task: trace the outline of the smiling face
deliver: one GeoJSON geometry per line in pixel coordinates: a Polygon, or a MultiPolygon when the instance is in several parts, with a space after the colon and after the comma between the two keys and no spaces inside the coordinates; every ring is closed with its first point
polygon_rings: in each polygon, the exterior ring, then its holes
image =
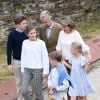
{"type": "Polygon", "coordinates": [[[28,34],[29,39],[32,40],[36,39],[36,31],[37,30],[33,29],[29,31],[28,34]]]}

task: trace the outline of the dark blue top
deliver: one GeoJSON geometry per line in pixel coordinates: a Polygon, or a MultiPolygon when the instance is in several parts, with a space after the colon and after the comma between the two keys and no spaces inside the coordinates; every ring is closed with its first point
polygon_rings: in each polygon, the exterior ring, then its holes
{"type": "Polygon", "coordinates": [[[26,32],[20,32],[16,30],[14,30],[9,34],[8,38],[7,47],[7,61],[9,66],[11,63],[12,55],[14,59],[19,60],[21,59],[21,55],[22,45],[23,41],[28,38],[25,33],[26,32]]]}

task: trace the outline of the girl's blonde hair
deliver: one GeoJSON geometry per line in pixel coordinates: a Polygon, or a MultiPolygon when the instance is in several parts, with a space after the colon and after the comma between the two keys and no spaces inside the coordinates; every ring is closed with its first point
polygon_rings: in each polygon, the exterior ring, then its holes
{"type": "Polygon", "coordinates": [[[82,53],[82,45],[78,42],[72,42],[72,46],[71,44],[72,48],[73,48],[77,49],[79,53],[82,53]]]}

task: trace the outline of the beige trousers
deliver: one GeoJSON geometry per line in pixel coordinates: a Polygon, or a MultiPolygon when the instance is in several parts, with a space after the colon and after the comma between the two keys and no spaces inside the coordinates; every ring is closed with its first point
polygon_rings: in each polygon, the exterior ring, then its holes
{"type": "Polygon", "coordinates": [[[24,99],[21,92],[21,87],[22,79],[21,66],[21,62],[18,60],[13,59],[13,69],[16,83],[17,95],[17,100],[24,100],[24,99]]]}

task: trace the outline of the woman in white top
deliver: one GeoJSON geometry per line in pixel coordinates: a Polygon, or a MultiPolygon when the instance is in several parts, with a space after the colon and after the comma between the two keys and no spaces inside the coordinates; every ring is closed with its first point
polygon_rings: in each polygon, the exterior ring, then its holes
{"type": "MultiPolygon", "coordinates": [[[[68,18],[63,18],[65,19],[61,20],[61,24],[63,28],[63,30],[61,30],[59,34],[58,41],[56,48],[56,50],[61,51],[64,59],[68,62],[72,56],[71,51],[71,46],[72,42],[78,42],[82,44],[82,49],[85,55],[86,53],[90,60],[91,58],[89,48],[85,43],[80,35],[80,33],[75,29],[75,25],[73,21],[70,17],[66,17],[68,18]]],[[[69,67],[70,70],[70,66],[66,66],[69,67]]]]}
{"type": "Polygon", "coordinates": [[[45,76],[46,78],[49,72],[49,62],[47,50],[45,45],[44,41],[41,40],[36,37],[36,30],[31,26],[27,26],[26,29],[26,33],[29,38],[29,39],[23,41],[22,49],[21,60],[21,70],[23,74],[22,85],[22,95],[23,95],[25,100],[32,100],[31,96],[28,94],[28,90],[31,79],[32,80],[34,85],[36,96],[37,96],[38,100],[43,100],[42,89],[42,80],[45,76]]]}
{"type": "MultiPolygon", "coordinates": [[[[70,60],[72,56],[71,51],[71,46],[72,42],[77,42],[81,43],[82,47],[83,54],[88,57],[89,60],[91,60],[91,57],[89,48],[85,43],[82,38],[80,34],[75,28],[75,24],[71,18],[70,17],[66,17],[68,18],[65,18],[61,20],[61,24],[63,28],[63,30],[61,30],[59,34],[58,41],[56,48],[56,50],[61,51],[63,56],[63,60],[64,58],[63,62],[67,68],[68,73],[70,74],[71,68],[71,66],[69,64],[69,60],[70,60]]],[[[69,97],[68,95],[68,100],[70,100],[69,97]]]]}

